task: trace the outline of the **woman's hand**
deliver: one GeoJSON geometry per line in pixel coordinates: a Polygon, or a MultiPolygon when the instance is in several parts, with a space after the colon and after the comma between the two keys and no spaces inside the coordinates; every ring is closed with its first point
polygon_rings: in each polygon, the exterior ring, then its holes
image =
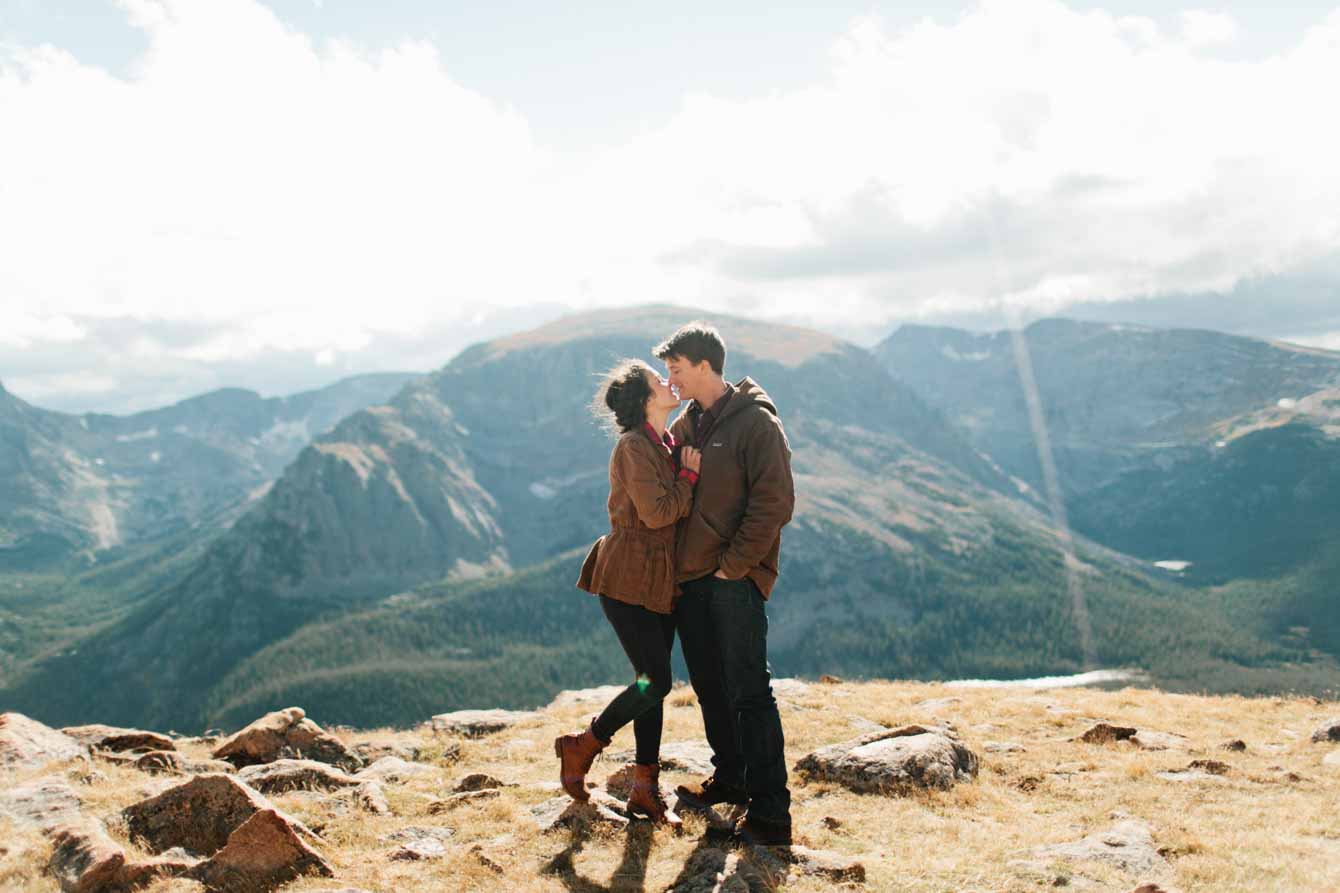
{"type": "Polygon", "coordinates": [[[682,467],[696,473],[700,472],[701,456],[701,451],[695,447],[686,446],[682,448],[680,457],[682,467]]]}

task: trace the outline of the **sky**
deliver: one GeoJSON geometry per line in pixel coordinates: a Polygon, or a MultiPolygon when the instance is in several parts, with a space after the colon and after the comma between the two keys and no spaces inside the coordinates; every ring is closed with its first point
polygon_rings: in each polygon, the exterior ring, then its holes
{"type": "Polygon", "coordinates": [[[1340,125],[1331,110],[1340,73],[1340,3],[1175,5],[994,0],[978,3],[546,3],[304,0],[0,0],[0,384],[27,401],[65,411],[133,412],[225,385],[285,394],[360,371],[435,369],[468,343],[586,309],[661,302],[806,324],[870,345],[906,321],[994,329],[1047,315],[1208,328],[1340,348],[1340,125]]]}

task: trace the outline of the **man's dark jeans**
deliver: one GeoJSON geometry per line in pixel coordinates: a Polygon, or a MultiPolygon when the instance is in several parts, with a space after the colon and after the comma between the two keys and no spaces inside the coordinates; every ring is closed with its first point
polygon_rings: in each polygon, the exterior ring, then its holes
{"type": "Polygon", "coordinates": [[[784,738],[777,705],[771,690],[766,641],[768,624],[763,596],[751,579],[727,580],[709,576],[682,584],[683,593],[675,609],[675,620],[691,682],[701,708],[707,740],[712,749],[715,774],[720,781],[743,788],[750,795],[750,813],[762,820],[788,821],[790,803],[784,752],[784,738]]]}

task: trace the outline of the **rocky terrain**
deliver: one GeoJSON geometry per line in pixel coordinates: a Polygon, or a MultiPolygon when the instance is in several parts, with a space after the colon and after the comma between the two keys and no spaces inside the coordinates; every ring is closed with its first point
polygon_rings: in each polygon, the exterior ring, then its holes
{"type": "MultiPolygon", "coordinates": [[[[715,833],[730,814],[687,811],[681,836],[623,813],[631,733],[624,729],[594,766],[590,804],[575,805],[558,791],[551,739],[580,724],[615,692],[610,688],[564,692],[538,711],[468,710],[433,715],[411,730],[324,728],[297,707],[266,714],[228,737],[215,732],[193,737],[103,726],[51,729],[14,712],[0,715],[0,887],[8,891],[318,891],[485,890],[736,891],[791,890],[986,891],[1313,891],[1340,886],[1340,845],[1332,816],[1340,785],[1340,702],[1301,698],[1204,697],[1133,688],[1112,691],[846,681],[827,676],[817,681],[775,680],[792,768],[796,845],[788,851],[741,848],[715,833]]],[[[662,781],[667,788],[709,770],[692,691],[678,687],[668,699],[662,781]]]]}

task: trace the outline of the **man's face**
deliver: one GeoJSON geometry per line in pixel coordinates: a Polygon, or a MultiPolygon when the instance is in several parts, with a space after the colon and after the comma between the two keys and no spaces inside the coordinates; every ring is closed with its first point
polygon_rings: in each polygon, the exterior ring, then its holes
{"type": "Polygon", "coordinates": [[[666,359],[667,377],[671,387],[681,400],[696,400],[702,393],[703,384],[709,380],[712,373],[710,362],[703,360],[694,366],[686,358],[672,355],[666,359]]]}

